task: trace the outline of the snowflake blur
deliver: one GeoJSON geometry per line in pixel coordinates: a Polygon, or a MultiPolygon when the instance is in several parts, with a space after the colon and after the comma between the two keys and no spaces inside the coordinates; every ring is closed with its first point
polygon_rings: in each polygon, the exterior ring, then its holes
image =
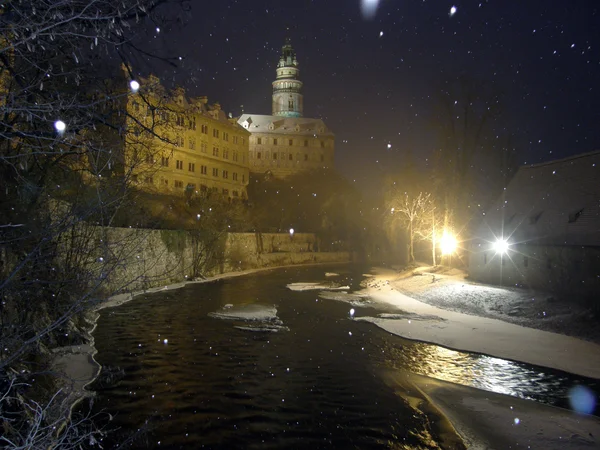
{"type": "Polygon", "coordinates": [[[451,17],[455,15],[457,11],[457,7],[456,6],[452,6],[450,9],[449,16],[451,17]]]}
{"type": "Polygon", "coordinates": [[[361,12],[364,19],[371,19],[375,16],[379,4],[379,0],[361,0],[361,12]]]}

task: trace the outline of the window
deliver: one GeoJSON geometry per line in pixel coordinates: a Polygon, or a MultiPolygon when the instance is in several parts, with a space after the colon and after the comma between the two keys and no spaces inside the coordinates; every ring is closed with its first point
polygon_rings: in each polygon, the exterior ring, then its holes
{"type": "Polygon", "coordinates": [[[324,162],[325,159],[323,154],[321,154],[320,157],[320,161],[323,162],[324,162]]]}
{"type": "Polygon", "coordinates": [[[581,209],[574,213],[569,214],[568,223],[575,223],[579,218],[582,214],[584,210],[584,208],[581,209]]]}
{"type": "Polygon", "coordinates": [[[185,121],[183,116],[179,115],[177,115],[176,118],[176,125],[180,126],[184,126],[185,121]]]}
{"type": "Polygon", "coordinates": [[[218,177],[218,168],[213,168],[212,170],[212,174],[214,177],[218,177]]]}
{"type": "Polygon", "coordinates": [[[176,162],[176,168],[179,170],[183,170],[183,162],[184,161],[178,160],[176,162]]]}
{"type": "Polygon", "coordinates": [[[169,165],[169,158],[163,156],[161,159],[161,166],[166,167],[170,166],[169,165]]]}
{"type": "Polygon", "coordinates": [[[195,148],[195,139],[189,139],[189,148],[192,150],[196,149],[195,148]]]}
{"type": "Polygon", "coordinates": [[[201,174],[206,175],[207,173],[207,166],[203,165],[201,165],[201,174]]]}
{"type": "Polygon", "coordinates": [[[188,128],[191,129],[196,130],[196,118],[194,117],[188,121],[188,128]]]}
{"type": "Polygon", "coordinates": [[[227,149],[223,149],[223,158],[225,159],[229,159],[229,150],[227,149]]]}
{"type": "Polygon", "coordinates": [[[233,190],[232,194],[234,198],[235,197],[239,197],[239,194],[237,190],[233,190]]]}
{"type": "Polygon", "coordinates": [[[293,159],[293,154],[291,153],[288,155],[288,158],[291,162],[293,159]]]}
{"type": "Polygon", "coordinates": [[[218,138],[219,138],[219,130],[217,129],[213,129],[213,137],[218,138]]]}
{"type": "Polygon", "coordinates": [[[293,99],[289,99],[288,103],[288,107],[291,111],[292,109],[293,111],[294,105],[293,99]]]}
{"type": "Polygon", "coordinates": [[[242,174],[242,182],[245,183],[245,174],[242,174]]]}
{"type": "Polygon", "coordinates": [[[543,213],[543,211],[540,212],[534,215],[529,218],[529,223],[532,224],[536,224],[539,220],[543,213]]]}
{"type": "Polygon", "coordinates": [[[307,147],[308,147],[308,143],[309,141],[308,140],[304,140],[304,146],[307,147]]]}
{"type": "Polygon", "coordinates": [[[195,163],[189,163],[188,166],[188,171],[193,172],[195,172],[195,163]]]}
{"type": "Polygon", "coordinates": [[[201,133],[206,134],[208,134],[208,126],[204,124],[202,124],[201,127],[201,133]]]}
{"type": "Polygon", "coordinates": [[[288,144],[289,146],[293,146],[293,139],[289,139],[288,144]]]}
{"type": "Polygon", "coordinates": [[[320,142],[321,148],[325,148],[325,142],[323,141],[320,142]]]}
{"type": "Polygon", "coordinates": [[[208,190],[207,186],[202,184],[200,186],[200,190],[202,193],[206,193],[208,190]]]}
{"type": "Polygon", "coordinates": [[[207,151],[207,144],[203,142],[202,144],[201,142],[201,151],[202,153],[206,153],[207,151]]]}
{"type": "Polygon", "coordinates": [[[277,160],[277,152],[273,152],[273,160],[277,160]]]}
{"type": "Polygon", "coordinates": [[[219,151],[218,147],[213,147],[213,156],[218,157],[219,155],[219,151]]]}
{"type": "Polygon", "coordinates": [[[238,152],[234,151],[232,155],[232,157],[233,161],[237,162],[238,160],[238,152]]]}
{"type": "Polygon", "coordinates": [[[223,188],[222,191],[223,195],[227,195],[229,194],[229,190],[225,188],[223,188]]]}
{"type": "Polygon", "coordinates": [[[257,152],[256,157],[258,158],[256,159],[261,159],[261,152],[257,152]]]}
{"type": "Polygon", "coordinates": [[[278,140],[279,139],[275,138],[273,140],[273,145],[278,145],[278,140]]]}
{"type": "Polygon", "coordinates": [[[145,180],[144,180],[146,184],[153,184],[153,177],[145,177],[145,180]]]}
{"type": "Polygon", "coordinates": [[[222,175],[224,179],[228,179],[228,172],[227,170],[223,170],[222,173],[222,175]]]}
{"type": "Polygon", "coordinates": [[[262,138],[260,137],[258,137],[256,141],[257,144],[260,145],[262,144],[262,138]]]}
{"type": "Polygon", "coordinates": [[[229,140],[229,136],[228,133],[224,132],[223,135],[223,139],[224,141],[228,141],[229,140]]]}
{"type": "Polygon", "coordinates": [[[175,146],[178,147],[183,147],[184,145],[184,141],[183,137],[179,136],[176,136],[174,143],[175,146]]]}
{"type": "Polygon", "coordinates": [[[235,181],[238,181],[238,175],[235,171],[232,175],[232,179],[235,181]]]}
{"type": "Polygon", "coordinates": [[[304,154],[304,161],[308,161],[308,154],[304,154]]]}
{"type": "Polygon", "coordinates": [[[238,144],[238,141],[239,137],[237,136],[233,136],[233,142],[234,144],[238,144]]]}
{"type": "Polygon", "coordinates": [[[174,187],[177,188],[183,188],[183,182],[178,180],[175,180],[174,183],[174,187]]]}

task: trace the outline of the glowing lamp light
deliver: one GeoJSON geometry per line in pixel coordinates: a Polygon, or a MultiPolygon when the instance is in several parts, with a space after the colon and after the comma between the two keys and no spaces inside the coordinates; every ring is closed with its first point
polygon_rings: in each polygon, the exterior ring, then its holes
{"type": "Polygon", "coordinates": [[[451,234],[445,231],[440,240],[440,248],[443,255],[447,255],[451,254],[455,252],[457,247],[457,241],[456,237],[451,234]]]}
{"type": "Polygon", "coordinates": [[[293,236],[295,231],[294,230],[293,228],[290,228],[289,231],[290,236],[293,236]]]}
{"type": "Polygon", "coordinates": [[[135,80],[131,80],[130,83],[130,87],[133,92],[137,92],[139,90],[140,86],[139,82],[138,82],[135,80]]]}
{"type": "Polygon", "coordinates": [[[56,120],[54,124],[55,129],[60,133],[63,133],[66,129],[66,124],[61,120],[56,120]]]}
{"type": "Polygon", "coordinates": [[[496,253],[501,254],[507,253],[509,246],[508,241],[504,239],[498,239],[493,245],[493,249],[494,249],[496,253]]]}

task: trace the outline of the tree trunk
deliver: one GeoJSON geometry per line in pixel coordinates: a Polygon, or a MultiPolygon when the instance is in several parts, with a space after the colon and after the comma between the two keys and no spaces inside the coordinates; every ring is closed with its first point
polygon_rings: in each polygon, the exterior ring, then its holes
{"type": "Polygon", "coordinates": [[[409,236],[409,243],[410,257],[409,262],[413,262],[415,261],[414,252],[414,239],[413,226],[413,222],[411,219],[410,223],[409,236]]]}
{"type": "Polygon", "coordinates": [[[432,211],[432,260],[433,266],[436,266],[436,239],[435,218],[435,214],[433,210],[432,211]]]}

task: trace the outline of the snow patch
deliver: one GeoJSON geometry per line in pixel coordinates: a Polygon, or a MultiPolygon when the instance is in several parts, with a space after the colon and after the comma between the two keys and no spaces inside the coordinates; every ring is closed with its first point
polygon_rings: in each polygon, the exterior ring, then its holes
{"type": "Polygon", "coordinates": [[[208,313],[209,317],[222,320],[230,320],[236,322],[233,327],[244,331],[263,332],[270,332],[287,331],[290,329],[284,326],[282,322],[277,315],[277,308],[273,306],[262,305],[258,304],[242,305],[235,306],[231,304],[227,304],[219,311],[208,313]]]}
{"type": "Polygon", "coordinates": [[[372,303],[368,295],[361,294],[357,294],[353,293],[330,291],[323,291],[318,294],[319,298],[326,300],[331,300],[345,302],[355,306],[363,306],[372,303]]]}
{"type": "Polygon", "coordinates": [[[299,282],[297,283],[291,283],[286,286],[289,289],[295,291],[320,290],[339,291],[348,290],[351,288],[348,286],[341,286],[336,283],[310,282],[299,282]]]}

